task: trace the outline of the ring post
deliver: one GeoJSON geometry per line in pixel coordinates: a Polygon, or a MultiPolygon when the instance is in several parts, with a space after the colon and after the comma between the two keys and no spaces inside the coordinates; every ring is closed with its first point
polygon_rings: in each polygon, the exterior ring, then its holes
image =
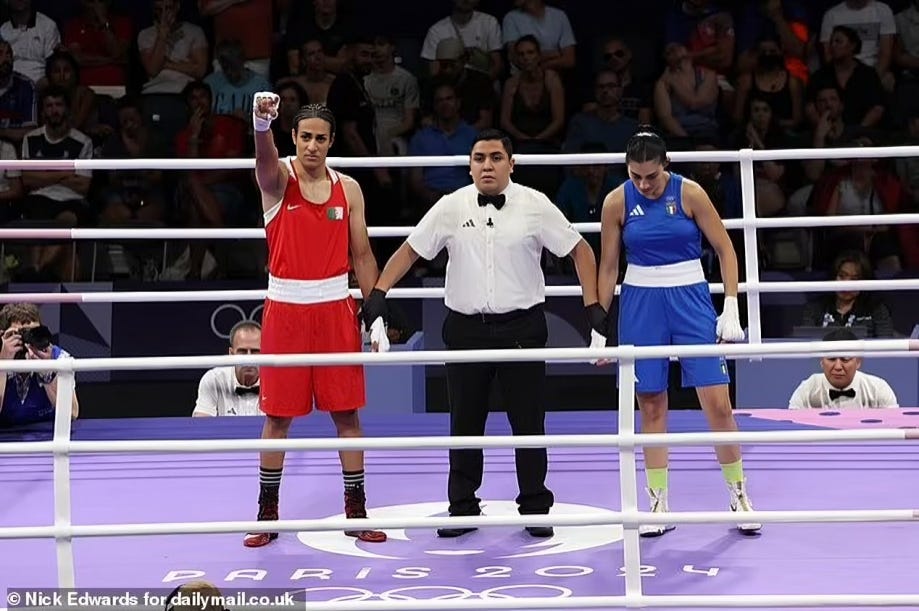
{"type": "Polygon", "coordinates": [[[741,149],[739,162],[741,183],[744,249],[744,261],[748,326],[748,343],[757,344],[761,343],[760,294],[759,259],[756,220],[755,176],[753,162],[753,151],[749,149],[741,149]]]}
{"type": "Polygon", "coordinates": [[[52,445],[53,463],[54,519],[56,551],[58,574],[58,587],[64,589],[75,588],[75,578],[72,537],[69,531],[72,525],[70,470],[70,447],[73,393],[75,376],[72,358],[66,358],[67,368],[59,371],[56,380],[57,388],[55,408],[54,432],[52,445]]]}
{"type": "MultiPolygon", "coordinates": [[[[619,448],[621,511],[626,515],[634,515],[638,510],[637,470],[635,452],[635,388],[636,380],[634,351],[632,346],[619,346],[620,350],[618,377],[618,434],[620,438],[619,448]]],[[[638,525],[626,523],[623,527],[623,562],[624,566],[626,607],[639,607],[642,596],[640,549],[638,529],[638,525]]]]}

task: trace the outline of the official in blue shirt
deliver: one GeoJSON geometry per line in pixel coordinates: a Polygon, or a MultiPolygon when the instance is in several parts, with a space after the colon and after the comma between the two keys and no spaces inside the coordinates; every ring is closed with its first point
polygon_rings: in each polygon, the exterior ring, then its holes
{"type": "MultiPolygon", "coordinates": [[[[10,427],[45,422],[53,422],[59,382],[57,372],[48,371],[38,372],[5,372],[0,379],[0,427],[10,427]]],[[[11,322],[2,335],[2,348],[0,348],[0,360],[10,360],[23,359],[27,360],[69,358],[69,354],[58,346],[50,343],[45,346],[43,342],[27,343],[22,339],[28,340],[29,332],[25,329],[36,329],[40,326],[37,320],[11,322]]],[[[71,417],[77,419],[79,408],[78,401],[74,390],[71,417]]]]}
{"type": "MultiPolygon", "coordinates": [[[[648,128],[640,128],[626,146],[626,161],[629,180],[606,196],[601,214],[602,247],[597,279],[600,304],[609,312],[618,274],[621,239],[628,264],[621,290],[619,308],[619,341],[621,345],[648,346],[702,344],[743,341],[737,302],[738,264],[732,243],[720,217],[706,192],[694,181],[667,170],[669,161],[664,140],[648,128]],[[718,256],[725,288],[723,315],[717,317],[701,262],[703,234],[718,256]]],[[[729,378],[725,360],[720,357],[680,359],[684,386],[696,388],[700,403],[713,431],[737,431],[729,393],[729,378]]],[[[664,358],[636,362],[636,392],[641,414],[641,431],[647,433],[666,433],[669,359],[664,358]]],[[[739,445],[716,446],[716,453],[730,491],[731,509],[738,512],[753,510],[746,489],[739,445]]],[[[643,448],[652,513],[667,511],[667,447],[643,448]]],[[[674,527],[666,525],[640,526],[640,535],[660,536],[674,527]]],[[[737,528],[746,535],[760,531],[760,524],[740,523],[737,528]]]]}

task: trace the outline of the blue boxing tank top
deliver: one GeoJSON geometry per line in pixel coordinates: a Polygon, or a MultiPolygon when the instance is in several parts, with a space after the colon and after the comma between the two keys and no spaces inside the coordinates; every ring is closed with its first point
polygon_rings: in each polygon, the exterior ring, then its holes
{"type": "Polygon", "coordinates": [[[685,215],[682,204],[682,194],[683,176],[672,172],[667,185],[661,196],[655,200],[644,197],[630,179],[625,184],[625,218],[622,237],[628,264],[643,266],[660,266],[701,259],[701,232],[694,220],[685,215]]]}

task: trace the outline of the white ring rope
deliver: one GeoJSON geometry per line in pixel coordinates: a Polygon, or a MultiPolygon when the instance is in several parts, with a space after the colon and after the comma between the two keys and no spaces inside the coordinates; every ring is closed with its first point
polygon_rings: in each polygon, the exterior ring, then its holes
{"type": "MultiPolygon", "coordinates": [[[[246,239],[265,240],[265,230],[261,228],[126,228],[0,228],[0,240],[181,240],[202,239],[213,240],[246,239]]],[[[722,222],[728,230],[751,228],[804,228],[850,226],[905,225],[919,224],[919,213],[900,213],[885,215],[804,216],[798,217],[778,217],[743,219],[726,219],[722,222]]],[[[369,237],[406,237],[414,228],[409,226],[381,226],[368,228],[369,237]]],[[[582,233],[600,233],[600,223],[594,222],[572,223],[573,228],[582,233]]]]}
{"type": "MultiPolygon", "coordinates": [[[[652,513],[637,511],[635,448],[645,446],[714,445],[732,443],[814,443],[840,441],[902,441],[919,439],[919,430],[889,429],[635,434],[634,410],[620,408],[618,435],[548,435],[536,437],[297,439],[274,440],[72,441],[69,392],[58,392],[53,441],[0,444],[0,454],[54,453],[54,526],[0,528],[0,539],[55,538],[59,588],[75,588],[72,542],[74,537],[249,532],[264,526],[259,522],[93,525],[71,524],[70,456],[75,453],[148,452],[233,452],[286,449],[291,450],[565,447],[619,447],[622,511],[603,515],[435,517],[361,520],[366,528],[408,528],[623,524],[626,596],[592,597],[489,599],[488,609],[557,609],[625,607],[773,607],[778,606],[843,607],[897,605],[919,607],[919,595],[763,595],[649,596],[642,594],[638,524],[735,523],[738,517],[733,511],[652,513]]],[[[695,346],[620,347],[600,349],[575,348],[286,355],[64,359],[52,361],[11,361],[4,366],[9,371],[58,371],[63,388],[70,389],[76,371],[108,370],[199,369],[222,365],[437,364],[461,362],[535,360],[588,362],[603,357],[617,362],[620,378],[619,405],[635,405],[635,359],[697,356],[814,358],[817,354],[915,356],[919,340],[876,340],[848,342],[788,342],[761,344],[759,294],[763,292],[919,289],[919,279],[830,282],[760,282],[756,236],[757,228],[918,224],[919,214],[830,217],[756,218],[753,160],[881,158],[919,156],[919,147],[671,152],[671,161],[739,161],[744,218],[725,220],[726,227],[743,230],[747,281],[739,290],[747,292],[750,344],[695,346]]],[[[98,240],[113,239],[263,239],[264,229],[0,229],[0,239],[98,240]]],[[[0,160],[0,169],[36,170],[215,169],[253,169],[254,159],[96,159],[92,160],[0,160]]],[[[12,293],[0,298],[2,302],[73,303],[82,302],[264,300],[265,290],[243,291],[12,293]]],[[[919,509],[880,510],[754,511],[747,517],[756,522],[850,522],[913,521],[919,519],[919,509]]],[[[391,600],[358,604],[310,602],[310,609],[335,611],[485,609],[479,601],[447,600],[417,601],[391,600]]],[[[426,157],[329,158],[331,167],[403,167],[467,165],[467,156],[426,157]]],[[[624,163],[624,153],[564,155],[516,155],[518,163],[537,165],[624,163]]],[[[337,531],[353,528],[354,520],[280,520],[272,527],[279,531],[337,531]]],[[[391,290],[392,297],[442,297],[442,287],[391,290]]],[[[371,237],[407,236],[411,227],[370,228],[371,237]]],[[[580,286],[549,286],[546,296],[580,296],[580,286]]],[[[575,225],[584,232],[599,232],[598,222],[575,225]]],[[[723,292],[723,285],[711,284],[712,292],[723,292]]]]}
{"type": "MultiPolygon", "coordinates": [[[[235,290],[148,291],[81,292],[23,293],[0,293],[0,303],[124,303],[187,302],[259,301],[266,299],[267,289],[239,289],[235,290]]],[[[763,292],[776,293],[855,291],[900,290],[919,290],[919,278],[913,279],[896,279],[833,281],[776,281],[739,283],[738,288],[739,293],[763,292]]],[[[439,298],[444,296],[444,287],[392,288],[387,294],[387,298],[409,299],[418,298],[439,298]]],[[[550,285],[545,288],[546,297],[579,297],[583,294],[580,285],[550,285]]],[[[710,283],[710,292],[720,294],[724,292],[723,283],[710,283]]],[[[360,289],[351,289],[350,294],[356,299],[362,299],[360,289]]],[[[619,294],[622,286],[616,286],[615,293],[619,294]]]]}

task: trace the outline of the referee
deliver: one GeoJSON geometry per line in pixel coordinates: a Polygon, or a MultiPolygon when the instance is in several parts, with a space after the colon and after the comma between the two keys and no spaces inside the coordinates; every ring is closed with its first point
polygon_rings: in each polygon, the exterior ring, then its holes
{"type": "MultiPolygon", "coordinates": [[[[419,257],[432,260],[446,247],[448,254],[445,283],[445,302],[448,312],[443,328],[443,338],[448,350],[545,348],[548,333],[544,311],[545,279],[540,265],[543,247],[560,257],[572,256],[579,278],[593,336],[606,334],[606,311],[598,304],[596,263],[593,250],[552,202],[544,194],[511,181],[514,164],[511,140],[502,131],[489,129],[478,134],[471,151],[470,168],[473,184],[446,195],[434,204],[387,263],[363,308],[365,326],[386,315],[385,295],[410,269],[419,257]]],[[[545,362],[475,363],[446,364],[451,436],[484,436],[490,390],[493,379],[498,378],[509,422],[514,435],[543,435],[545,431],[545,362]]],[[[478,449],[451,450],[448,490],[450,516],[471,516],[481,514],[480,499],[476,496],[483,479],[483,451],[478,449]]],[[[516,500],[521,515],[547,514],[554,503],[553,493],[546,487],[547,453],[544,448],[515,450],[519,495],[516,500]]],[[[443,528],[436,531],[440,537],[456,537],[472,532],[474,528],[443,528]]],[[[526,527],[526,531],[533,537],[550,537],[555,533],[551,527],[526,527]]]]}

